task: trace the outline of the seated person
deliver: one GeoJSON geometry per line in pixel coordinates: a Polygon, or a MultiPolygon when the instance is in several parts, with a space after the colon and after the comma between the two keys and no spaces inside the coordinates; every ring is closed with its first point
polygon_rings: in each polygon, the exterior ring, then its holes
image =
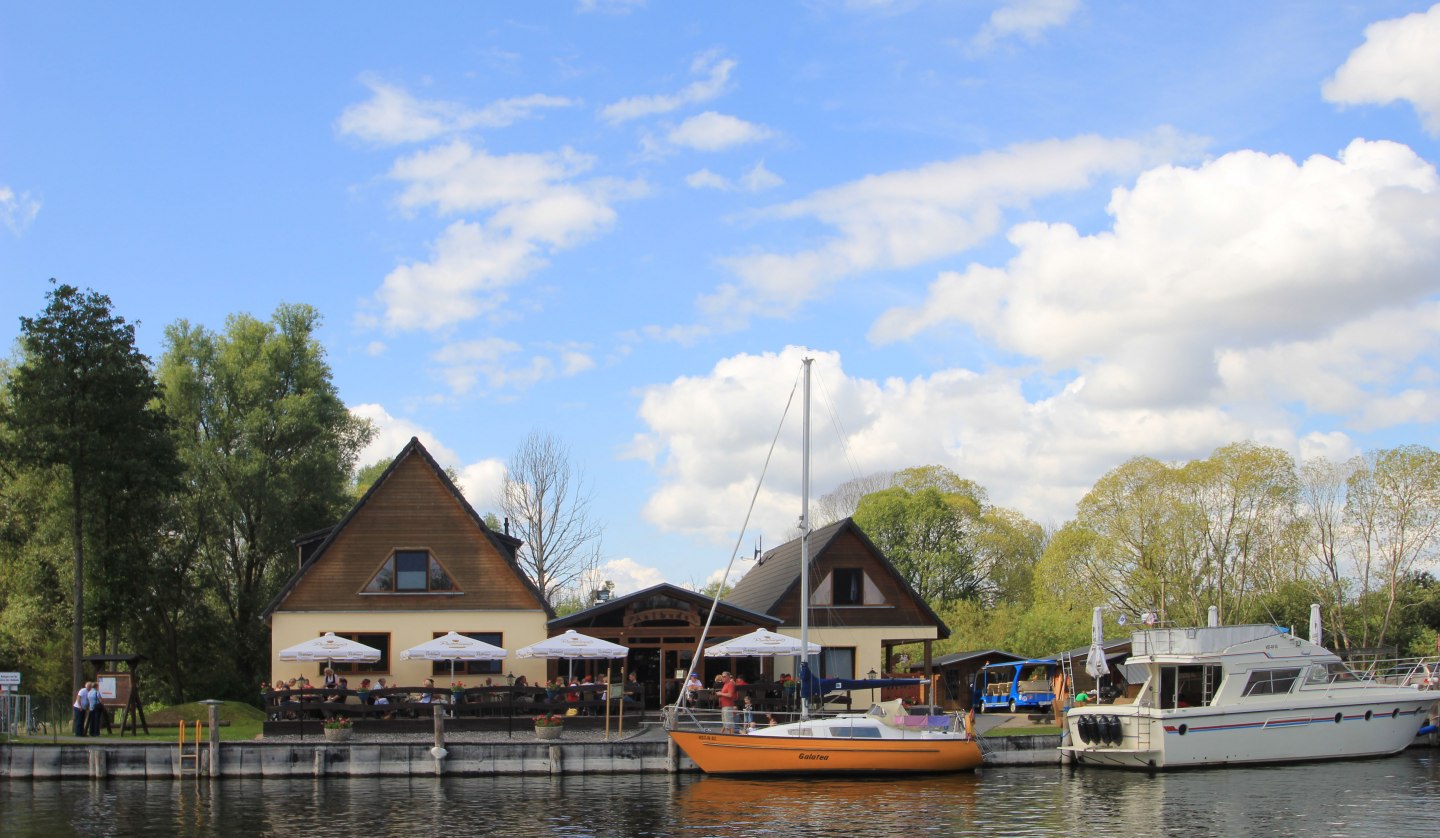
{"type": "Polygon", "coordinates": [[[434,700],[433,693],[429,692],[434,686],[433,678],[428,678],[423,681],[422,686],[426,691],[420,694],[416,701],[422,704],[431,704],[434,700]]]}

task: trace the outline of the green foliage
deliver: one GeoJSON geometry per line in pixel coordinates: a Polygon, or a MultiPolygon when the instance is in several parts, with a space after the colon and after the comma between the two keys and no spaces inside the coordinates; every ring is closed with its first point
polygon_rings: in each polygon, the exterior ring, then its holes
{"type": "Polygon", "coordinates": [[[156,534],[164,497],[179,471],[147,358],[135,348],[134,327],[112,312],[108,296],[55,282],[46,308],[38,317],[20,317],[22,358],[8,379],[0,415],[3,425],[4,461],[16,468],[63,469],[68,495],[71,557],[71,683],[83,682],[81,663],[86,639],[86,577],[96,577],[91,596],[98,645],[113,648],[126,633],[126,618],[145,601],[146,557],[156,534]],[[94,562],[87,565],[87,550],[94,562]]]}
{"type": "MultiPolygon", "coordinates": [[[[177,508],[181,531],[196,534],[194,543],[180,545],[175,557],[200,583],[221,618],[228,648],[229,682],[218,685],[230,696],[248,695],[268,661],[268,632],[260,620],[261,612],[293,570],[290,542],[296,535],[332,525],[352,503],[350,478],[356,455],[374,433],[368,423],[351,415],[335,391],[323,350],[314,337],[320,315],[307,305],[281,305],[267,323],[245,315],[231,315],[222,335],[181,321],[166,329],[167,345],[160,372],[170,412],[176,420],[178,449],[189,468],[190,482],[177,508]]],[[[178,647],[167,650],[171,658],[181,654],[178,647]]]]}

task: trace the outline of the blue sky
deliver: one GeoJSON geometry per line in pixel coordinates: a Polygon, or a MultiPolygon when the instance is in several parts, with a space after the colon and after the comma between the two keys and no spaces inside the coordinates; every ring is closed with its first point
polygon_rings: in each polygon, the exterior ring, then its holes
{"type": "Polygon", "coordinates": [[[994,502],[1058,526],[1097,477],[1134,455],[1187,460],[1242,439],[1336,460],[1399,443],[1437,444],[1436,362],[1440,315],[1440,7],[1421,2],[1107,2],[1008,0],[692,4],[593,0],[576,3],[375,4],[7,4],[0,14],[0,338],[12,345],[20,317],[41,310],[50,277],[109,294],[152,358],[162,354],[163,327],[182,318],[220,330],[231,312],[266,317],[282,302],[311,303],[326,317],[322,338],[344,400],[382,430],[365,461],[393,456],[413,434],[458,471],[476,508],[491,511],[503,464],[532,428],[556,434],[586,473],[605,532],[605,572],[624,591],[658,581],[702,582],[759,533],[773,546],[799,516],[797,432],[784,436],[749,533],[738,532],[801,356],[817,357],[814,494],[873,471],[939,463],[986,486],[994,502]]]}

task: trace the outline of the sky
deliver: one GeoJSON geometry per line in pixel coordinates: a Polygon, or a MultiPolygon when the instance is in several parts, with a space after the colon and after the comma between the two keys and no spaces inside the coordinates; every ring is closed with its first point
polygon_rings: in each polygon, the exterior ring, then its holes
{"type": "Polygon", "coordinates": [[[392,458],[413,435],[456,472],[474,507],[493,512],[504,464],[532,431],[566,444],[604,530],[602,573],[622,594],[662,581],[699,586],[740,555],[790,538],[801,511],[798,408],[781,423],[804,357],[814,357],[812,497],[873,472],[939,464],[984,486],[993,502],[1056,528],[1100,476],[1137,455],[1182,462],[1243,440],[1332,461],[1404,443],[1440,447],[1440,6],[1418,1],[884,0],[707,3],[586,0],[533,3],[0,4],[0,343],[12,352],[21,318],[43,310],[50,278],[107,294],[153,360],[164,354],[164,327],[183,319],[219,332],[233,313],[266,318],[283,302],[314,305],[340,397],[379,430],[361,463],[392,458]]]}

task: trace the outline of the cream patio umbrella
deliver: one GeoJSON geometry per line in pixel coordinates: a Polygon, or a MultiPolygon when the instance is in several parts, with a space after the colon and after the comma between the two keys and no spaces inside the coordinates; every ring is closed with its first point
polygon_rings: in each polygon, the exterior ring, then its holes
{"type": "MultiPolygon", "coordinates": [[[[773,657],[802,656],[801,644],[798,639],[761,628],[753,632],[710,646],[703,651],[706,657],[773,657]]],[[[821,646],[811,641],[808,645],[808,655],[820,654],[821,646]]]]}
{"type": "Polygon", "coordinates": [[[482,641],[451,631],[444,635],[403,651],[400,656],[402,660],[450,661],[450,677],[453,685],[456,661],[490,661],[506,659],[509,651],[482,641]]]}
{"type": "Polygon", "coordinates": [[[382,655],[381,651],[349,639],[337,636],[332,632],[326,632],[324,635],[281,650],[278,655],[280,660],[310,662],[326,661],[328,665],[336,661],[345,662],[374,662],[380,660],[382,655]]]}
{"type": "MultiPolygon", "coordinates": [[[[516,658],[527,659],[535,658],[572,660],[577,659],[624,659],[628,654],[628,647],[579,633],[571,629],[560,635],[516,650],[516,658]]],[[[608,684],[605,703],[606,713],[606,737],[609,732],[609,691],[608,684]]],[[[623,733],[623,701],[620,712],[620,732],[623,733]]],[[[622,665],[621,680],[625,678],[624,666],[622,665]]]]}

